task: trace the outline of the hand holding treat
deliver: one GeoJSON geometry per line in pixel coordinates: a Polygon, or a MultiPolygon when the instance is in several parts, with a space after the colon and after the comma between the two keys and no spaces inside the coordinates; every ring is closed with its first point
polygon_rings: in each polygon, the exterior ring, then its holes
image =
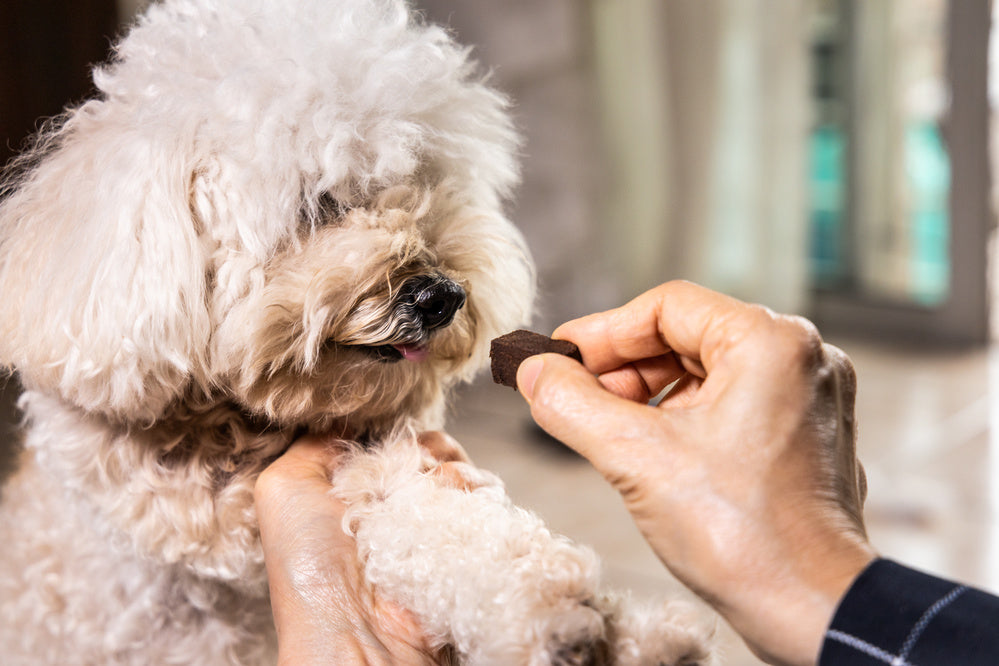
{"type": "Polygon", "coordinates": [[[549,353],[520,362],[516,383],[530,405],[533,417],[545,430],[582,454],[619,490],[642,533],[672,573],[712,604],[759,654],[778,664],[814,664],[836,605],[855,577],[876,555],[866,539],[861,511],[865,491],[862,472],[855,456],[853,410],[855,379],[849,359],[839,350],[823,343],[813,326],[800,318],[782,316],[687,283],[669,283],[650,291],[620,308],[569,322],[553,333],[578,345],[585,363],[549,353]],[[672,388],[657,407],[646,404],[670,384],[672,388]]]}

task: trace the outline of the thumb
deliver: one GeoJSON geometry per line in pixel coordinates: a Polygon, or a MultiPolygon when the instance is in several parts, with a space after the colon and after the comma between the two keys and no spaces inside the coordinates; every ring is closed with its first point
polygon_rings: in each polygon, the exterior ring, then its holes
{"type": "Polygon", "coordinates": [[[625,471],[635,449],[650,442],[649,425],[657,420],[657,410],[642,403],[637,403],[615,395],[602,386],[597,378],[576,361],[556,354],[545,354],[527,358],[518,368],[517,384],[530,406],[532,417],[544,430],[588,459],[606,478],[613,479],[625,471]]]}

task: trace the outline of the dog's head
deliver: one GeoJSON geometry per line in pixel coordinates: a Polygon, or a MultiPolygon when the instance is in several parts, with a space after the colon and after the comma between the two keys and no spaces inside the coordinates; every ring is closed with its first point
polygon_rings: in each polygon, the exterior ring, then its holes
{"type": "Polygon", "coordinates": [[[481,367],[490,338],[528,318],[534,275],[521,237],[500,209],[516,180],[516,144],[504,98],[477,79],[472,64],[444,31],[413,18],[401,0],[171,0],[153,6],[118,46],[114,61],[94,73],[100,96],[69,112],[44,133],[8,179],[0,209],[0,363],[17,370],[28,387],[60,396],[83,409],[127,421],[153,422],[186,394],[220,395],[275,423],[321,425],[349,416],[359,428],[379,427],[399,414],[418,416],[440,405],[441,389],[481,367]]]}

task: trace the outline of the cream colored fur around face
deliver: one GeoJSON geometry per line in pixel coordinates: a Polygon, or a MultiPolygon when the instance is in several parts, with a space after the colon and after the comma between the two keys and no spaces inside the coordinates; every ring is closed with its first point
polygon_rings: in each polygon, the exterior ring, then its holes
{"type": "Polygon", "coordinates": [[[93,74],[100,95],[55,120],[7,176],[0,205],[0,363],[24,382],[25,442],[20,468],[0,494],[0,659],[5,664],[256,664],[273,662],[275,642],[251,491],[258,474],[304,431],[328,432],[355,441],[351,462],[335,478],[372,583],[416,612],[435,642],[454,645],[466,663],[610,663],[669,663],[700,654],[696,627],[660,635],[644,650],[649,631],[615,626],[626,613],[597,592],[597,562],[591,553],[549,533],[538,519],[509,504],[497,479],[469,466],[465,473],[481,483],[473,493],[438,487],[415,443],[416,431],[441,427],[448,390],[483,366],[490,339],[528,320],[534,273],[522,239],[501,208],[516,181],[515,136],[502,97],[476,78],[473,65],[442,29],[424,24],[399,0],[167,0],[152,6],[118,45],[114,60],[93,74]],[[406,298],[408,285],[426,277],[462,289],[466,300],[447,325],[430,327],[406,298]],[[497,588],[519,601],[498,607],[497,588]]]}

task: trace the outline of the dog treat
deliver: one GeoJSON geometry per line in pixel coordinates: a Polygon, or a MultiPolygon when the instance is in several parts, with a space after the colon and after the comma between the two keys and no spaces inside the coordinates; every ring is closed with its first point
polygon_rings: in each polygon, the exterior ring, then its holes
{"type": "Polygon", "coordinates": [[[490,350],[491,367],[493,382],[517,389],[516,376],[520,364],[530,356],[543,353],[556,353],[582,361],[580,351],[574,343],[563,340],[554,340],[544,335],[525,330],[518,330],[492,340],[490,350]]]}

